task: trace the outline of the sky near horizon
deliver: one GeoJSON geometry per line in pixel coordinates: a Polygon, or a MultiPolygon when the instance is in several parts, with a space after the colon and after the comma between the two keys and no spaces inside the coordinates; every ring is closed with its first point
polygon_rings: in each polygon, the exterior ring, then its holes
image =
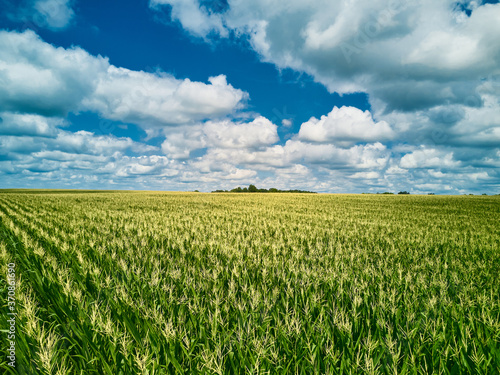
{"type": "Polygon", "coordinates": [[[332,193],[402,191],[424,194],[500,193],[500,5],[498,1],[362,0],[252,0],[152,0],[146,1],[0,0],[0,188],[57,188],[209,191],[253,184],[263,188],[298,189],[332,193]]]}

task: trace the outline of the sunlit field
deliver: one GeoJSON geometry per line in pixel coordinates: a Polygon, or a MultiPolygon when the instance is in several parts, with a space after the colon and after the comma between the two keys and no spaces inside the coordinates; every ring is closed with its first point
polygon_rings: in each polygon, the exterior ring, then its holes
{"type": "Polygon", "coordinates": [[[1,373],[38,374],[316,374],[413,374],[500,373],[500,196],[413,196],[359,195],[124,192],[6,191],[0,193],[0,258],[2,274],[1,373]],[[7,365],[7,265],[15,262],[16,288],[16,369],[7,365]]]}

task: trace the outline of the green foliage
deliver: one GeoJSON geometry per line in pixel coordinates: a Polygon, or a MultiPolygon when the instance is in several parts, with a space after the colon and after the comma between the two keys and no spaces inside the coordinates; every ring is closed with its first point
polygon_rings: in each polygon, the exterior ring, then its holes
{"type": "MultiPolygon", "coordinates": [[[[470,374],[496,374],[500,372],[500,198],[493,196],[421,196],[262,194],[206,194],[146,192],[91,192],[31,192],[0,193],[1,330],[6,330],[6,290],[4,280],[8,263],[16,262],[17,292],[17,370],[8,369],[4,356],[0,362],[1,374],[241,374],[260,373],[283,374],[470,374]]],[[[1,331],[0,351],[7,353],[6,335],[1,331]]]]}
{"type": "Polygon", "coordinates": [[[254,185],[249,185],[248,189],[247,187],[244,188],[238,187],[230,190],[230,191],[218,189],[218,190],[213,191],[213,193],[221,193],[225,192],[236,193],[244,193],[249,192],[253,193],[257,192],[264,193],[315,193],[315,192],[299,190],[281,190],[274,188],[266,189],[262,189],[264,188],[259,189],[254,185]]]}

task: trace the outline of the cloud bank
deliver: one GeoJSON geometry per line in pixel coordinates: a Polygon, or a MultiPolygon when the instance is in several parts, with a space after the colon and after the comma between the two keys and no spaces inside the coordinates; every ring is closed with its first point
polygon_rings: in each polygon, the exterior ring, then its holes
{"type": "MultiPolygon", "coordinates": [[[[197,0],[151,0],[150,5],[157,13],[168,9],[172,19],[194,37],[208,43],[221,38],[245,39],[262,61],[272,63],[278,68],[306,73],[333,93],[367,92],[371,107],[368,112],[352,107],[334,107],[293,128],[290,119],[278,124],[247,110],[248,92],[232,86],[224,75],[208,77],[206,82],[180,79],[161,71],[145,72],[112,65],[106,57],[92,55],[80,47],[62,48],[47,43],[33,32],[0,31],[0,173],[10,185],[61,187],[76,186],[184,190],[211,190],[253,183],[263,187],[294,188],[327,192],[367,192],[408,190],[414,193],[497,193],[500,188],[500,23],[500,4],[466,1],[378,1],[356,0],[343,2],[291,0],[287,2],[231,0],[217,7],[197,0]],[[69,131],[68,113],[90,112],[105,120],[137,125],[151,136],[160,137],[160,142],[81,131],[69,131]]],[[[52,1],[31,2],[31,13],[43,14],[48,29],[64,29],[74,17],[71,1],[52,1]]]]}
{"type": "Polygon", "coordinates": [[[7,111],[52,116],[66,116],[69,112],[86,111],[93,111],[107,119],[133,123],[146,128],[185,124],[204,119],[218,118],[233,113],[242,106],[249,94],[230,86],[223,75],[209,78],[209,83],[195,82],[188,79],[181,80],[162,72],[151,73],[112,66],[107,58],[92,55],[77,46],[69,49],[58,48],[43,41],[33,32],[29,30],[22,33],[0,31],[0,107],[7,111]]]}

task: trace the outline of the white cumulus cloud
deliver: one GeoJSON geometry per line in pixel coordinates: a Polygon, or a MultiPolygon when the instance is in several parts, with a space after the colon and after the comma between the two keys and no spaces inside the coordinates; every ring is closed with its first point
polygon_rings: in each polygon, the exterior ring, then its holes
{"type": "Polygon", "coordinates": [[[206,136],[207,144],[212,147],[229,148],[255,148],[263,146],[267,146],[276,143],[279,139],[277,132],[277,126],[264,117],[261,116],[248,123],[235,123],[231,121],[213,122],[209,122],[204,125],[204,132],[206,136]]]}
{"type": "Polygon", "coordinates": [[[221,117],[232,112],[241,107],[241,101],[247,97],[246,93],[227,84],[225,76],[209,77],[210,84],[192,81],[188,79],[180,80],[161,72],[154,74],[109,66],[106,73],[101,76],[94,93],[82,102],[83,107],[96,111],[106,118],[139,124],[144,127],[158,127],[169,125],[189,124],[199,120],[221,117]]]}
{"type": "Polygon", "coordinates": [[[22,114],[6,112],[0,112],[0,135],[11,135],[34,136],[47,136],[49,137],[57,135],[57,127],[66,125],[65,120],[61,118],[47,117],[29,114],[22,114]]]}
{"type": "Polygon", "coordinates": [[[403,168],[409,169],[420,168],[451,168],[459,166],[461,162],[454,160],[453,152],[447,152],[443,150],[433,149],[424,148],[424,149],[414,151],[405,155],[401,158],[400,165],[403,168]]]}
{"type": "Polygon", "coordinates": [[[279,141],[277,130],[277,126],[264,117],[260,116],[249,122],[237,122],[229,120],[217,121],[207,121],[206,123],[193,126],[189,126],[174,130],[166,133],[166,138],[162,145],[163,152],[173,158],[180,159],[187,159],[192,151],[203,148],[220,149],[239,149],[250,150],[260,148],[271,145],[279,141]]]}
{"type": "Polygon", "coordinates": [[[298,134],[298,139],[312,142],[341,144],[363,142],[385,141],[393,138],[395,134],[387,122],[383,121],[377,122],[374,121],[369,111],[362,111],[357,108],[344,106],[340,108],[336,107],[326,116],[322,116],[320,120],[313,118],[302,124],[298,134]]]}
{"type": "Polygon", "coordinates": [[[273,63],[280,68],[289,68],[310,74],[332,92],[345,93],[366,92],[378,120],[385,120],[384,116],[392,112],[401,113],[427,110],[437,106],[459,105],[465,108],[481,106],[481,102],[474,99],[482,82],[491,80],[500,73],[500,4],[487,4],[483,2],[460,2],[461,6],[455,1],[402,0],[389,2],[381,0],[317,1],[289,0],[285,2],[261,0],[252,1],[232,0],[224,11],[216,14],[208,12],[200,1],[189,0],[189,8],[180,1],[162,0],[152,2],[158,10],[160,4],[171,6],[173,16],[188,30],[197,35],[206,37],[211,33],[217,33],[223,37],[232,33],[248,38],[252,47],[264,61],[273,63]],[[198,25],[195,32],[189,20],[189,14],[197,15],[200,11],[204,17],[193,18],[205,26],[198,25]],[[465,13],[464,8],[471,12],[470,16],[465,13]]]}
{"type": "Polygon", "coordinates": [[[79,47],[57,48],[45,42],[31,30],[20,33],[0,30],[0,106],[4,111],[52,116],[62,116],[70,112],[89,110],[99,113],[102,117],[113,120],[135,123],[145,129],[190,123],[205,119],[216,119],[232,113],[241,108],[248,94],[231,86],[223,75],[209,78],[209,83],[198,82],[187,79],[179,79],[162,72],[149,73],[121,68],[111,65],[107,59],[100,56],[93,56],[79,47]]]}

